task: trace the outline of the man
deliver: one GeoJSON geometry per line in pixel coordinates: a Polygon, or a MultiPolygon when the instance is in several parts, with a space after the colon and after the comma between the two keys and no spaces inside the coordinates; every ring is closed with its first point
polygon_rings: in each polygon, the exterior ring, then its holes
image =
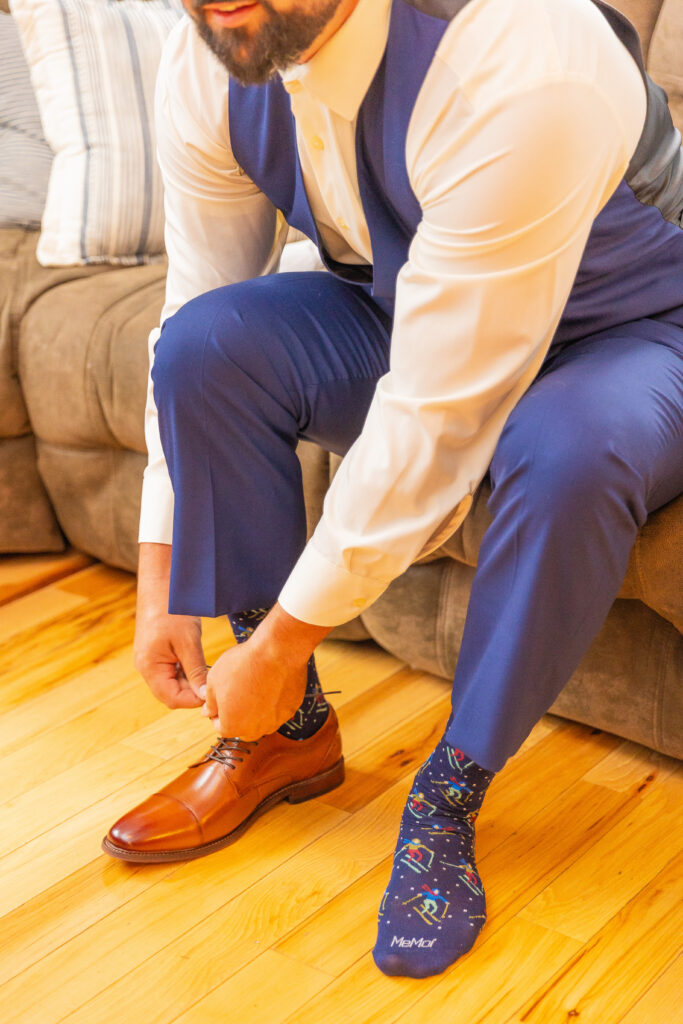
{"type": "Polygon", "coordinates": [[[683,161],[663,94],[645,77],[635,31],[619,14],[596,0],[184,0],[190,17],[169,40],[160,71],[156,124],[167,195],[168,291],[153,366],[147,428],[150,458],[143,496],[136,664],[157,696],[172,707],[202,707],[222,736],[202,761],[115,824],[104,843],[110,854],[138,862],[196,857],[231,843],[271,802],[304,800],[341,783],[343,770],[337,722],[318,684],[312,651],[329,630],[369,605],[415,558],[433,549],[461,523],[482,476],[491,473],[493,520],[482,545],[453,692],[453,710],[442,739],[419,771],[401,822],[392,874],[381,904],[375,960],[384,973],[424,976],[442,971],[472,946],[485,918],[485,902],[474,855],[474,824],[488,785],[567,681],[617,595],[636,533],[648,515],[683,489],[683,161]],[[345,455],[313,539],[304,547],[304,511],[295,445],[301,437],[345,455]],[[329,273],[273,274],[282,245],[275,210],[316,241],[329,273]],[[197,616],[228,613],[239,642],[206,675],[197,616]],[[414,872],[448,909],[442,916],[416,913],[414,872]]]}

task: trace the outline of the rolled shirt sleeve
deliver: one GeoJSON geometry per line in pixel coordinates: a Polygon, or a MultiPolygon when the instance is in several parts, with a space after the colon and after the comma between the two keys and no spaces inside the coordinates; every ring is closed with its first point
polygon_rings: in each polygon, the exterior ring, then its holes
{"type": "Polygon", "coordinates": [[[645,92],[633,61],[609,42],[608,53],[614,66],[592,75],[569,70],[559,56],[525,76],[517,62],[507,78],[503,61],[499,83],[495,74],[462,85],[457,47],[435,59],[413,115],[407,145],[409,177],[423,216],[398,281],[389,373],[379,381],[363,431],[344,460],[328,492],[321,521],[280,595],[280,603],[294,617],[322,626],[339,625],[373,602],[412,561],[438,546],[460,524],[487,469],[506,420],[540,368],[568,298],[594,218],[618,185],[637,143],[645,115],[645,92]]]}

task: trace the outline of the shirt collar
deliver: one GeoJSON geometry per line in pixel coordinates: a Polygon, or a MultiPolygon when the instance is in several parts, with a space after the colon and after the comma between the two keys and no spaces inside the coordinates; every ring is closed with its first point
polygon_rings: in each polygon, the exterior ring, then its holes
{"type": "Polygon", "coordinates": [[[340,28],[310,60],[303,64],[293,66],[280,74],[285,85],[297,80],[312,97],[346,120],[354,120],[379,66],[387,43],[392,0],[359,0],[358,4],[340,28]]]}

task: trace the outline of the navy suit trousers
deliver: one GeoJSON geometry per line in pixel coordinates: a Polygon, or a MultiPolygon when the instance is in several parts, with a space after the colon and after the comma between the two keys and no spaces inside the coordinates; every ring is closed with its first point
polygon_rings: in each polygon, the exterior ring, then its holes
{"type": "MultiPolygon", "coordinates": [[[[683,492],[683,315],[680,309],[663,318],[635,320],[552,348],[539,375],[508,418],[490,467],[492,522],[482,542],[453,689],[453,710],[447,731],[448,741],[489,770],[499,770],[555,699],[599,630],[623,580],[631,547],[648,514],[683,492]]],[[[273,604],[305,543],[305,513],[296,444],[303,437],[343,456],[360,433],[377,381],[388,369],[392,320],[361,290],[323,272],[273,275],[221,288],[192,300],[165,324],[156,350],[153,378],[163,446],[175,493],[170,612],[214,616],[273,604]]]]}

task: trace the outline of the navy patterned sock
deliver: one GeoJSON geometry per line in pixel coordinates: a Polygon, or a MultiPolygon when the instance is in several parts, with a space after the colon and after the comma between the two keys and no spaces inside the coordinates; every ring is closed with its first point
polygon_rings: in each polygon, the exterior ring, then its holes
{"type": "MultiPolygon", "coordinates": [[[[322,691],[316,668],[314,656],[310,657],[307,668],[307,681],[305,695],[301,705],[292,718],[278,729],[279,733],[289,739],[302,740],[310,738],[326,721],[329,711],[329,706],[322,691]]],[[[253,634],[254,630],[267,614],[270,609],[260,608],[229,615],[228,617],[238,644],[245,641],[253,634]]]]}
{"type": "Polygon", "coordinates": [[[373,953],[376,964],[387,975],[422,977],[440,973],[471,948],[485,921],[486,911],[484,890],[476,867],[474,824],[493,773],[484,769],[442,739],[428,760],[418,771],[403,813],[390,882],[380,904],[377,941],[373,953]]]}

